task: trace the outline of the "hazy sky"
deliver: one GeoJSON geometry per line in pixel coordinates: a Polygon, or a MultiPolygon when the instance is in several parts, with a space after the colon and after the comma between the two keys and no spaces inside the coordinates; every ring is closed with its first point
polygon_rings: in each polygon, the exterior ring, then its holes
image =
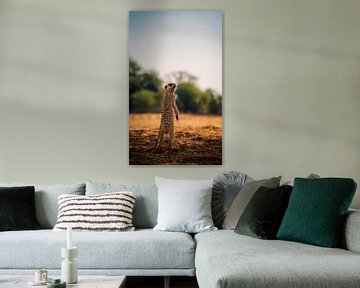
{"type": "Polygon", "coordinates": [[[160,73],[160,77],[166,81],[166,77],[169,73],[182,70],[191,73],[199,78],[197,82],[202,89],[207,88],[211,88],[222,94],[222,11],[129,11],[129,55],[135,59],[144,69],[155,69],[160,73]]]}

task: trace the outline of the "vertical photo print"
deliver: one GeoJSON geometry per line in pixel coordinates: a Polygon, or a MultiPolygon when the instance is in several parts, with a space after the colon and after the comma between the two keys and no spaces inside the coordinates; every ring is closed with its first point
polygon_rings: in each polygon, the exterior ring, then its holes
{"type": "Polygon", "coordinates": [[[129,11],[129,165],[222,165],[222,22],[222,11],[129,11]]]}

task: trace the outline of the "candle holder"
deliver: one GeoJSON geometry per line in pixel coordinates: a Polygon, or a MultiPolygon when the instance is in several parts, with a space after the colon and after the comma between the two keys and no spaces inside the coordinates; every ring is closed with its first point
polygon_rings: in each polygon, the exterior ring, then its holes
{"type": "Polygon", "coordinates": [[[61,279],[67,283],[68,284],[78,283],[77,282],[78,274],[77,263],[74,258],[78,256],[78,251],[77,247],[72,247],[70,248],[61,248],[61,256],[66,259],[64,259],[61,264],[61,279]]]}

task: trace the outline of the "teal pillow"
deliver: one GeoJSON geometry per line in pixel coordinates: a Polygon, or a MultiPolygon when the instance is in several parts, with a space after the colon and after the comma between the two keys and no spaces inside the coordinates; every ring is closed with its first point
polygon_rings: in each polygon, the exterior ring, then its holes
{"type": "Polygon", "coordinates": [[[336,247],[338,246],[345,215],[349,208],[355,193],[357,184],[352,179],[344,178],[323,178],[313,179],[295,178],[293,189],[286,212],[277,235],[277,239],[284,240],[295,241],[325,247],[336,247]]]}

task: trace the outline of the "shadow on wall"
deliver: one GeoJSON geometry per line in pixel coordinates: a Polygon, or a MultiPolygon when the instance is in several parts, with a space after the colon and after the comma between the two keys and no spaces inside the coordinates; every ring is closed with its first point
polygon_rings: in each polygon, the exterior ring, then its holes
{"type": "Polygon", "coordinates": [[[5,177],[11,177],[17,179],[27,179],[31,182],[38,181],[44,182],[50,178],[66,179],[66,181],[85,181],[89,171],[98,171],[100,175],[111,175],[119,171],[119,165],[127,164],[127,140],[128,136],[127,129],[127,116],[116,112],[108,113],[102,113],[84,110],[73,110],[46,108],[41,108],[16,101],[5,101],[0,99],[0,132],[2,136],[0,143],[0,158],[1,162],[0,173],[5,177]],[[80,179],[73,177],[82,177],[80,179]]]}
{"type": "Polygon", "coordinates": [[[85,6],[78,2],[48,1],[5,1],[0,1],[0,132],[2,136],[0,143],[0,174],[4,178],[23,179],[32,182],[47,182],[53,179],[66,179],[65,181],[83,181],[87,176],[89,171],[103,171],[104,175],[112,175],[110,171],[119,171],[116,163],[126,163],[127,141],[122,140],[127,137],[127,104],[128,100],[126,75],[120,68],[128,66],[128,57],[119,28],[127,26],[127,15],[119,12],[121,7],[113,7],[121,3],[108,6],[96,1],[87,1],[85,6]]]}
{"type": "MultiPolygon", "coordinates": [[[[0,51],[0,99],[6,99],[45,108],[59,108],[79,110],[114,111],[121,101],[120,97],[121,87],[127,92],[127,79],[124,79],[121,69],[127,69],[128,65],[127,52],[118,27],[127,27],[127,15],[116,11],[114,5],[99,5],[97,1],[89,1],[84,5],[78,5],[79,2],[67,2],[57,1],[50,3],[46,1],[5,1],[0,1],[0,36],[1,40],[0,51]]],[[[125,100],[128,95],[123,95],[125,100]]]]}

